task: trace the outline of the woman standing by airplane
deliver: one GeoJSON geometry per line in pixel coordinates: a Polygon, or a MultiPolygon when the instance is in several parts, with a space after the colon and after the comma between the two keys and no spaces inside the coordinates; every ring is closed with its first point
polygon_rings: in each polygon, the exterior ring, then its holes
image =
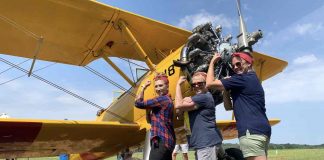
{"type": "Polygon", "coordinates": [[[136,108],[145,109],[151,110],[150,118],[151,130],[150,128],[151,136],[150,134],[151,149],[149,159],[152,160],[172,160],[172,152],[174,148],[175,144],[175,136],[173,124],[173,110],[174,106],[171,99],[170,95],[168,94],[169,90],[169,84],[168,77],[164,73],[160,73],[155,76],[154,81],[155,92],[156,92],[158,96],[152,99],[144,100],[144,92],[147,87],[151,84],[151,81],[147,81],[142,87],[142,89],[137,96],[135,103],[136,108]]]}
{"type": "Polygon", "coordinates": [[[219,80],[214,78],[214,66],[221,58],[220,54],[215,54],[209,65],[207,76],[206,85],[210,88],[214,87],[219,90],[230,90],[234,108],[233,107],[237,127],[240,146],[244,156],[248,160],[267,160],[267,151],[271,134],[271,127],[266,114],[264,90],[256,74],[252,69],[253,57],[248,53],[240,52],[232,54],[232,68],[235,73],[233,76],[219,80]]]}

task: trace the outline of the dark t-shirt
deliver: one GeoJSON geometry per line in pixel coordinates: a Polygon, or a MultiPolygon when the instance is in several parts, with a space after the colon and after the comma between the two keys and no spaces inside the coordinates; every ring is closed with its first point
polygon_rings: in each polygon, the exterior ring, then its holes
{"type": "Polygon", "coordinates": [[[189,142],[190,146],[191,147],[195,149],[199,149],[216,145],[222,143],[222,137],[216,125],[215,118],[215,107],[213,98],[211,94],[212,93],[206,92],[208,93],[200,94],[196,95],[192,97],[193,102],[195,103],[198,108],[198,109],[191,111],[188,112],[189,116],[190,126],[191,131],[190,144],[189,142]]]}
{"type": "Polygon", "coordinates": [[[264,90],[259,81],[255,72],[249,72],[242,74],[236,74],[231,77],[227,79],[222,79],[221,81],[223,85],[226,90],[231,90],[231,95],[233,100],[234,112],[235,117],[237,122],[238,136],[240,137],[245,135],[247,129],[252,134],[260,134],[265,135],[269,137],[271,136],[271,127],[268,121],[266,114],[264,90]]]}

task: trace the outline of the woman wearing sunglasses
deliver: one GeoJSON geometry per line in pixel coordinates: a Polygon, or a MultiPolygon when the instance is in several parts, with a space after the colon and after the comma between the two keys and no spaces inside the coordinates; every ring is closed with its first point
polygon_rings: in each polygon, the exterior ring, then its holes
{"type": "Polygon", "coordinates": [[[214,66],[221,59],[220,55],[216,53],[209,65],[207,76],[206,84],[208,88],[215,88],[219,90],[230,90],[234,108],[233,107],[237,127],[240,146],[244,156],[248,160],[267,160],[267,151],[271,133],[271,127],[268,121],[266,114],[264,90],[256,74],[252,69],[253,57],[248,53],[240,52],[232,54],[232,68],[235,73],[233,76],[219,80],[214,78],[214,66]]]}
{"type": "Polygon", "coordinates": [[[189,117],[189,123],[191,134],[189,144],[196,152],[196,159],[201,160],[217,160],[217,155],[221,148],[222,141],[222,137],[216,125],[215,118],[215,107],[214,100],[211,94],[206,87],[206,73],[202,72],[196,72],[192,77],[192,82],[191,86],[195,93],[195,95],[191,97],[187,97],[183,98],[181,89],[180,85],[186,81],[186,77],[181,76],[177,83],[176,90],[175,104],[175,108],[180,111],[188,111],[189,117]]]}

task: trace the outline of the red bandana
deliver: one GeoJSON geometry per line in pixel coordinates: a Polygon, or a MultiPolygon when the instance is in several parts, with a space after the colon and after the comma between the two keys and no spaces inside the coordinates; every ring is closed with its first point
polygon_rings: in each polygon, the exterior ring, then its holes
{"type": "Polygon", "coordinates": [[[253,64],[253,60],[252,56],[251,56],[247,53],[242,52],[239,52],[232,54],[232,57],[239,57],[243,59],[250,64],[253,64]]]}

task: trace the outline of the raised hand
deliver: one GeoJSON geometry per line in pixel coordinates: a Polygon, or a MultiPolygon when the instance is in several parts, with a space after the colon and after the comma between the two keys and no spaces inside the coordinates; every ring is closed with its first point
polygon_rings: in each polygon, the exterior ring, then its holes
{"type": "Polygon", "coordinates": [[[215,53],[215,54],[212,59],[211,62],[214,64],[218,62],[221,58],[221,55],[219,53],[215,53]]]}
{"type": "Polygon", "coordinates": [[[177,83],[178,84],[180,85],[186,81],[187,81],[186,77],[184,76],[180,76],[180,77],[177,83]]]}

